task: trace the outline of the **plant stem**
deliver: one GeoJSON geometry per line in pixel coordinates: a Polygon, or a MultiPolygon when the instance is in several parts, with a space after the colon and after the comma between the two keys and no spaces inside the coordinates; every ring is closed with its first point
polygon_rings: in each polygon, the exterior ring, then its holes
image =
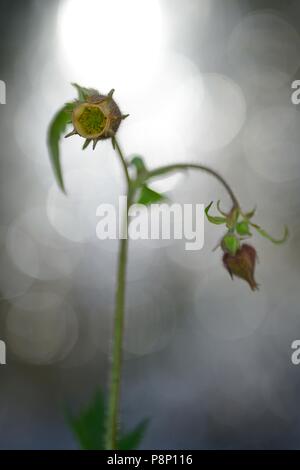
{"type": "Polygon", "coordinates": [[[126,230],[120,242],[118,260],[117,286],[116,291],[116,299],[114,317],[113,341],[110,384],[109,389],[108,408],[106,434],[105,448],[108,450],[116,450],[118,445],[118,436],[121,383],[122,359],[122,353],[124,330],[125,297],[126,283],[126,273],[128,249],[128,239],[127,235],[128,219],[128,210],[133,200],[135,191],[138,187],[142,185],[145,179],[149,179],[174,171],[192,169],[203,171],[212,175],[225,187],[235,207],[239,207],[238,201],[231,188],[223,178],[216,172],[208,167],[196,164],[176,164],[161,167],[147,173],[139,180],[132,181],[129,174],[127,164],[122,151],[115,137],[111,140],[118,155],[124,171],[127,185],[127,207],[124,216],[124,222],[126,225],[126,230]]]}
{"type": "Polygon", "coordinates": [[[126,269],[128,245],[128,240],[124,238],[121,240],[120,245],[118,263],[117,289],[116,294],[116,301],[114,317],[114,328],[113,343],[110,386],[108,407],[106,445],[106,450],[113,450],[117,449],[118,419],[120,400],[121,372],[122,362],[122,350],[124,323],[125,286],[126,276],[126,269]]]}
{"type": "Polygon", "coordinates": [[[182,163],[184,164],[178,163],[180,164],[167,165],[148,172],[147,179],[159,176],[173,171],[193,169],[198,170],[205,172],[209,174],[215,178],[224,186],[230,197],[234,206],[238,208],[239,204],[237,199],[233,191],[228,183],[224,179],[221,175],[209,167],[203,165],[191,163],[182,163]]]}
{"type": "Polygon", "coordinates": [[[125,159],[120,147],[114,137],[114,147],[117,152],[123,167],[127,183],[127,207],[125,212],[123,221],[126,229],[123,233],[124,238],[120,240],[118,259],[118,265],[116,295],[114,318],[112,355],[111,364],[111,372],[108,403],[107,425],[106,432],[106,439],[105,446],[107,450],[113,450],[117,449],[118,433],[118,429],[119,425],[118,420],[120,404],[121,379],[122,359],[122,354],[124,326],[125,296],[127,259],[128,249],[128,239],[127,235],[128,219],[128,212],[133,196],[131,188],[131,183],[125,159]]]}
{"type": "Polygon", "coordinates": [[[124,155],[118,142],[115,136],[112,139],[113,145],[120,159],[120,161],[122,165],[126,179],[127,185],[127,192],[129,192],[131,185],[131,181],[128,170],[127,163],[125,159],[124,155]]]}

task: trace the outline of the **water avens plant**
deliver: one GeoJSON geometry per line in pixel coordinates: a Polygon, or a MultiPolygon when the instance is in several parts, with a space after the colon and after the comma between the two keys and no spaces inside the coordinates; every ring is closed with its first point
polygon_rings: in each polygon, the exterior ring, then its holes
{"type": "MultiPolygon", "coordinates": [[[[99,140],[110,139],[121,164],[126,182],[127,206],[124,216],[125,228],[129,223],[128,210],[133,203],[142,203],[147,205],[161,201],[164,197],[150,188],[149,183],[159,177],[186,170],[191,170],[203,172],[216,179],[226,190],[231,201],[231,210],[225,213],[220,207],[220,200],[216,205],[219,215],[210,215],[212,201],[205,209],[206,217],[211,224],[224,225],[225,231],[218,246],[223,251],[223,263],[232,278],[236,276],[246,281],[252,290],[259,288],[254,277],[256,258],[256,249],[243,241],[251,237],[253,229],[275,244],[283,243],[289,234],[286,227],[282,238],[274,239],[264,230],[252,221],[255,214],[255,209],[250,212],[243,211],[233,190],[220,174],[208,166],[194,163],[177,163],[149,170],[141,157],[136,156],[131,159],[126,158],[117,139],[117,132],[121,123],[128,115],[123,115],[113,98],[114,89],[105,96],[94,89],[84,88],[74,83],[78,95],[77,99],[64,105],[50,123],[48,133],[48,149],[56,180],[61,190],[66,193],[60,162],[59,142],[66,132],[67,128],[72,125],[73,129],[64,137],[78,135],[84,138],[83,150],[92,142],[94,150],[99,140]]],[[[126,284],[126,270],[128,251],[128,236],[119,240],[119,249],[113,332],[113,343],[111,355],[111,366],[108,396],[105,404],[101,394],[97,394],[93,401],[85,411],[77,418],[70,417],[70,422],[83,448],[98,449],[132,449],[138,446],[147,423],[142,422],[135,430],[121,437],[119,426],[119,417],[121,386],[126,284]]]]}

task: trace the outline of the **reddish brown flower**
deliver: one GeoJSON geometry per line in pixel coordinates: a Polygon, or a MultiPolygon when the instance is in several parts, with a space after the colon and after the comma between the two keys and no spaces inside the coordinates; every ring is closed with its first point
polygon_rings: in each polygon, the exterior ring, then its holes
{"type": "Polygon", "coordinates": [[[247,244],[243,244],[239,250],[233,255],[229,253],[225,253],[223,257],[223,262],[225,267],[228,271],[231,277],[235,276],[245,280],[250,286],[253,291],[258,289],[258,285],[254,278],[254,274],[257,255],[255,249],[251,246],[247,244]]]}

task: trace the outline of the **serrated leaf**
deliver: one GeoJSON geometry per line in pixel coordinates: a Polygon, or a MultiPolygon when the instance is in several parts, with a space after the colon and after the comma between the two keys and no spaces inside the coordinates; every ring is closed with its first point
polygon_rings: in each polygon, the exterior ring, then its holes
{"type": "Polygon", "coordinates": [[[80,445],[81,449],[88,450],[102,450],[106,447],[104,446],[105,438],[105,420],[106,416],[104,395],[100,392],[97,392],[90,404],[76,417],[71,416],[68,412],[68,420],[72,430],[80,445]]]}
{"type": "Polygon", "coordinates": [[[148,205],[160,202],[167,199],[163,194],[158,193],[147,186],[143,185],[141,189],[139,197],[137,201],[138,204],[148,205]]]}
{"type": "Polygon", "coordinates": [[[208,220],[212,223],[218,225],[226,223],[226,218],[218,216],[211,216],[209,213],[209,211],[213,203],[213,200],[205,209],[205,213],[208,220]]]}
{"type": "Polygon", "coordinates": [[[58,111],[52,120],[48,128],[47,141],[48,148],[50,159],[55,176],[58,184],[62,191],[65,192],[62,170],[61,171],[60,152],[59,145],[61,137],[66,133],[66,129],[70,122],[70,115],[65,105],[63,108],[58,111]]]}
{"type": "Polygon", "coordinates": [[[266,232],[266,231],[256,224],[252,223],[250,223],[251,226],[256,229],[259,234],[265,238],[266,238],[275,244],[280,244],[284,243],[287,239],[289,234],[288,227],[285,226],[284,233],[284,234],[281,239],[276,239],[266,232]]]}
{"type": "Polygon", "coordinates": [[[139,446],[143,438],[147,428],[148,424],[148,420],[145,420],[137,426],[134,430],[128,433],[121,438],[119,439],[118,446],[118,450],[136,450],[139,446]]]}
{"type": "Polygon", "coordinates": [[[236,224],[236,230],[238,234],[244,236],[246,235],[251,236],[251,233],[249,229],[249,222],[245,220],[236,224]]]}

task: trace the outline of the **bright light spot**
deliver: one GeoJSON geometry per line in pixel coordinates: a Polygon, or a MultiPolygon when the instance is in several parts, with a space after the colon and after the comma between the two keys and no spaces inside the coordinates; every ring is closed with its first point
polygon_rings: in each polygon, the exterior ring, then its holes
{"type": "Polygon", "coordinates": [[[113,87],[131,92],[144,87],[151,78],[156,69],[161,51],[162,22],[161,13],[158,0],[67,0],[60,6],[58,17],[58,26],[63,52],[62,61],[70,66],[74,79],[87,86],[101,84],[104,92],[113,87]]]}
{"type": "Polygon", "coordinates": [[[205,152],[212,152],[220,149],[228,145],[239,133],[246,119],[246,102],[241,88],[232,80],[228,77],[217,74],[203,74],[204,97],[201,103],[201,107],[198,111],[197,118],[189,123],[189,128],[186,128],[186,133],[190,132],[192,135],[197,136],[198,148],[205,152]]]}
{"type": "Polygon", "coordinates": [[[177,186],[177,184],[181,181],[183,177],[183,173],[176,173],[166,177],[158,178],[149,184],[150,188],[154,190],[155,191],[163,193],[168,191],[172,189],[177,186]]]}
{"type": "MultiPolygon", "coordinates": [[[[200,152],[213,152],[226,146],[238,135],[246,119],[246,103],[244,95],[240,87],[228,77],[218,74],[200,74],[195,65],[183,57],[178,55],[170,59],[160,72],[154,87],[143,102],[144,115],[139,119],[129,119],[126,125],[126,132],[123,139],[127,148],[133,152],[142,152],[145,147],[148,152],[144,155],[147,165],[151,168],[163,164],[179,162],[195,159],[195,152],[199,153],[199,159],[204,160],[200,152]]],[[[169,185],[162,189],[167,190],[173,186],[169,185]]]]}
{"type": "MultiPolygon", "coordinates": [[[[199,115],[202,116],[201,104],[203,99],[203,90],[202,77],[195,64],[185,57],[178,54],[169,54],[156,75],[150,90],[129,106],[132,114],[126,123],[126,133],[121,127],[122,141],[128,153],[138,153],[142,155],[147,165],[151,169],[161,165],[185,161],[191,158],[190,151],[192,145],[198,142],[199,124],[199,115]]],[[[151,183],[152,188],[163,192],[168,191],[178,184],[182,176],[177,173],[151,183]]]]}
{"type": "Polygon", "coordinates": [[[69,276],[71,274],[79,260],[80,254],[80,250],[77,249],[75,254],[71,251],[70,247],[65,244],[65,240],[58,236],[49,223],[45,210],[40,208],[35,208],[26,212],[16,219],[10,227],[7,233],[6,240],[6,246],[8,254],[18,268],[29,276],[43,280],[53,280],[69,276]]]}

